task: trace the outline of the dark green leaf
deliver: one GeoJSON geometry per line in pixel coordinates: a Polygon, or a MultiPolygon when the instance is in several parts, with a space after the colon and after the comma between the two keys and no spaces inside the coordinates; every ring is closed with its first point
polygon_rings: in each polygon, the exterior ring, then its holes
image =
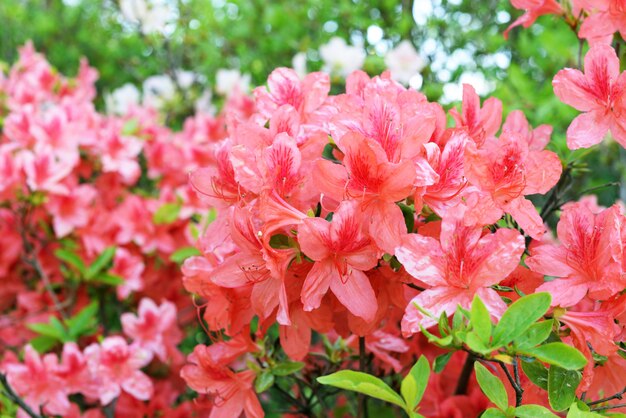
{"type": "Polygon", "coordinates": [[[85,273],[85,278],[88,280],[94,279],[97,275],[109,267],[112,262],[116,252],[116,247],[112,246],[106,248],[87,269],[85,273]]]}
{"type": "Polygon", "coordinates": [[[576,390],[580,382],[582,377],[581,373],[575,370],[567,370],[554,365],[550,367],[548,377],[548,393],[550,406],[557,411],[562,411],[568,408],[576,398],[576,390]]]}
{"type": "Polygon", "coordinates": [[[445,354],[439,356],[435,358],[433,367],[433,371],[436,373],[440,373],[445,367],[448,363],[454,353],[452,351],[445,354]]]}
{"type": "Polygon", "coordinates": [[[55,255],[57,258],[74,267],[83,275],[85,271],[85,265],[82,259],[77,254],[72,251],[62,248],[55,251],[55,255]]]}
{"type": "Polygon", "coordinates": [[[541,362],[537,360],[531,361],[522,361],[521,364],[522,369],[528,378],[537,386],[545,390],[549,389],[548,388],[548,370],[541,362]]]}
{"type": "Polygon", "coordinates": [[[273,374],[269,370],[265,370],[259,374],[255,380],[255,389],[257,393],[261,393],[269,389],[274,383],[275,378],[273,374]]]}
{"type": "Polygon", "coordinates": [[[301,370],[305,365],[303,362],[287,361],[278,364],[272,368],[272,373],[277,376],[286,376],[297,372],[301,370]]]}

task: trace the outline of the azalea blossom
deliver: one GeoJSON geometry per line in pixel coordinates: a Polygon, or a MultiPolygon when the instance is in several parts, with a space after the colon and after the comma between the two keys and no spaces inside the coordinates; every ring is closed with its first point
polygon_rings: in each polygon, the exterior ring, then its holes
{"type": "Polygon", "coordinates": [[[507,38],[509,33],[514,27],[521,26],[528,29],[540,16],[548,14],[561,14],[563,11],[560,4],[555,0],[511,0],[511,4],[517,9],[524,10],[524,14],[513,22],[504,32],[504,37],[507,38]]]}
{"type": "Polygon", "coordinates": [[[626,148],[626,124],[623,119],[626,114],[626,72],[620,72],[620,65],[619,60],[613,48],[607,45],[600,44],[592,47],[586,54],[584,62],[584,73],[575,69],[567,68],[558,72],[553,81],[554,92],[563,102],[575,108],[583,113],[573,120],[567,131],[567,144],[570,149],[586,148],[598,144],[606,135],[609,130],[614,139],[626,148]]]}
{"type": "Polygon", "coordinates": [[[442,221],[440,239],[418,234],[408,234],[394,253],[409,274],[428,287],[416,296],[407,307],[402,322],[402,332],[407,335],[419,332],[421,327],[427,328],[437,323],[440,315],[444,312],[450,317],[456,310],[458,304],[468,310],[474,297],[478,295],[488,308],[491,315],[498,317],[505,311],[506,305],[497,293],[490,286],[497,284],[507,277],[516,267],[524,250],[524,238],[517,231],[509,229],[499,229],[494,233],[484,233],[482,228],[465,226],[462,219],[447,218],[442,221]]]}
{"type": "Polygon", "coordinates": [[[532,248],[530,257],[525,260],[531,270],[556,278],[539,287],[536,291],[546,291],[552,293],[552,304],[556,306],[569,307],[575,305],[587,295],[592,299],[601,300],[607,299],[619,292],[626,286],[626,277],[624,273],[623,260],[624,216],[617,204],[595,215],[585,204],[578,203],[568,206],[563,212],[557,228],[557,232],[560,244],[542,244],[532,248]]]}
{"type": "Polygon", "coordinates": [[[153,391],[153,386],[151,381],[140,369],[148,364],[152,358],[152,353],[136,345],[129,345],[122,337],[112,336],[105,339],[99,344],[93,344],[85,348],[84,354],[92,371],[99,379],[98,397],[104,406],[120,395],[123,390],[141,401],[149,399],[153,391]]]}

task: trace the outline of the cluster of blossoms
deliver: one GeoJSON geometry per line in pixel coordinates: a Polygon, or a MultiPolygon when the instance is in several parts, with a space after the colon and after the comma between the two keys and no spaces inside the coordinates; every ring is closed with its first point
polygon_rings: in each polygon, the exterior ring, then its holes
{"type": "MultiPolygon", "coordinates": [[[[310,415],[350,403],[347,394],[330,394],[322,384],[339,378],[341,368],[357,368],[381,376],[405,374],[400,395],[374,376],[335,383],[399,405],[412,417],[507,417],[556,416],[545,408],[593,417],[597,412],[622,406],[616,403],[626,391],[624,346],[626,331],[626,217],[623,206],[600,207],[592,196],[566,203],[554,192],[575,170],[550,149],[551,125],[531,126],[521,110],[503,115],[503,104],[496,97],[482,101],[472,86],[464,84],[462,108],[447,110],[401,83],[407,82],[394,69],[374,78],[361,71],[346,72],[345,93],[331,95],[331,76],[279,68],[249,98],[238,88],[224,89],[226,104],[217,117],[201,113],[186,120],[180,133],[163,127],[150,103],[126,105],[121,116],[104,116],[93,110],[95,71],[83,63],[76,79],[62,78],[28,45],[8,75],[0,75],[0,221],[1,330],[3,357],[0,369],[8,385],[32,410],[66,416],[163,416],[263,417],[265,407],[276,407],[270,392],[284,398],[283,413],[310,415]],[[200,342],[192,324],[196,311],[212,343],[200,342]],[[554,237],[545,222],[555,212],[561,213],[554,237]],[[551,191],[540,212],[532,202],[551,191]],[[424,377],[423,360],[437,372],[424,377]],[[185,331],[194,339],[183,350],[185,331]],[[24,346],[23,361],[14,352],[24,346]],[[510,407],[507,392],[517,401],[510,407]]],[[[582,70],[564,69],[553,78],[555,95],[582,112],[566,132],[571,150],[598,144],[609,133],[624,146],[625,77],[619,70],[619,57],[605,39],[620,29],[621,1],[519,1],[512,4],[528,11],[511,26],[529,26],[540,14],[555,13],[581,24],[581,37],[592,41],[582,70]],[[613,32],[597,29],[599,15],[611,22],[613,32]]],[[[330,72],[341,69],[333,64],[332,42],[321,51],[330,72]]],[[[239,74],[221,74],[233,86],[248,85],[239,74]]],[[[397,56],[412,56],[407,46],[399,46],[397,56]]],[[[360,53],[350,48],[351,61],[359,63],[360,53]]]]}
{"type": "MultiPolygon", "coordinates": [[[[82,62],[76,78],[64,78],[29,44],[21,49],[19,59],[7,74],[0,73],[0,355],[2,359],[0,369],[16,393],[35,411],[64,416],[81,416],[79,409],[92,411],[90,416],[102,416],[94,407],[107,405],[116,399],[116,416],[136,417],[138,408],[150,415],[159,411],[169,416],[190,416],[192,410],[205,408],[181,399],[187,388],[178,375],[185,359],[179,348],[185,326],[196,332],[194,306],[182,289],[179,263],[193,248],[198,232],[210,218],[188,186],[187,172],[211,162],[215,144],[226,136],[222,117],[199,113],[185,121],[182,131],[174,132],[162,125],[159,114],[149,106],[130,106],[123,116],[105,116],[94,109],[96,71],[82,62]],[[79,404],[68,401],[68,395],[80,394],[87,400],[79,404]],[[40,356],[37,351],[62,351],[60,360],[53,352],[40,356]],[[26,346],[22,363],[14,353],[26,346]]],[[[235,96],[226,106],[232,114],[245,114],[251,99],[235,96]]]]}

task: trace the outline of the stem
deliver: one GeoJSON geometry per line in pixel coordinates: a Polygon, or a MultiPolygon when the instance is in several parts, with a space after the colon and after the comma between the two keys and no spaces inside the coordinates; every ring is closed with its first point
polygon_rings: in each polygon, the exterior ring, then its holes
{"type": "Polygon", "coordinates": [[[468,385],[473,369],[476,358],[472,353],[468,353],[459,378],[455,391],[455,395],[462,395],[466,394],[468,385]]]}
{"type": "MultiPolygon", "coordinates": [[[[359,340],[359,370],[364,373],[366,373],[366,356],[365,337],[360,335],[359,340]]],[[[360,418],[368,418],[367,400],[366,396],[359,393],[358,398],[358,405],[357,416],[360,418]]]]}
{"type": "Polygon", "coordinates": [[[599,411],[604,411],[617,408],[625,407],[626,405],[626,403],[621,403],[623,404],[617,404],[604,406],[590,409],[592,412],[599,411]]]}
{"type": "Polygon", "coordinates": [[[588,402],[587,403],[588,406],[591,406],[603,403],[614,399],[618,399],[621,400],[626,392],[626,386],[623,390],[611,396],[594,401],[588,402]]]}
{"type": "Polygon", "coordinates": [[[36,413],[28,406],[20,396],[16,394],[9,384],[7,379],[4,374],[0,373],[0,383],[3,388],[3,392],[9,399],[17,404],[26,414],[32,418],[44,418],[44,416],[36,413]]]}
{"type": "Polygon", "coordinates": [[[513,365],[515,377],[512,376],[507,367],[506,364],[500,361],[497,362],[503,370],[515,392],[516,396],[516,407],[520,406],[522,402],[522,397],[524,391],[519,381],[519,373],[517,365],[517,359],[515,359],[513,365]]]}

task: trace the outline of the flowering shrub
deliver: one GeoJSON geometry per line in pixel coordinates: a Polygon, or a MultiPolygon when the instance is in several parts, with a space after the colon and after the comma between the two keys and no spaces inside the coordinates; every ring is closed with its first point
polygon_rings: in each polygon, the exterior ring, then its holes
{"type": "MultiPolygon", "coordinates": [[[[201,113],[186,120],[180,133],[164,127],[150,101],[140,108],[138,99],[119,108],[120,116],[104,116],[93,110],[95,71],[83,63],[76,79],[63,78],[28,44],[9,74],[0,78],[2,129],[0,148],[1,247],[3,360],[0,366],[5,409],[21,416],[264,416],[265,412],[292,415],[451,417],[567,417],[621,416],[626,368],[623,339],[626,310],[626,220],[622,204],[601,208],[590,195],[568,203],[563,197],[575,178],[588,174],[577,153],[562,158],[549,149],[552,126],[531,127],[522,111],[512,111],[503,119],[502,103],[494,97],[482,101],[472,86],[464,85],[462,108],[448,110],[403,85],[421,65],[403,63],[403,56],[415,57],[414,51],[403,46],[387,61],[392,70],[374,78],[359,70],[347,74],[344,93],[332,94],[330,75],[277,68],[250,98],[236,86],[248,83],[240,74],[221,74],[237,85],[222,92],[228,98],[218,117],[201,113]],[[548,228],[557,214],[556,237],[548,228]]],[[[525,14],[509,27],[529,27],[540,14],[559,14],[591,44],[580,69],[562,69],[552,80],[556,96],[581,112],[566,133],[570,149],[595,146],[608,134],[624,146],[624,80],[616,50],[609,45],[624,16],[621,2],[513,1],[525,14]]],[[[337,76],[363,58],[344,42],[341,47],[357,58],[348,62],[326,45],[327,70],[337,76]]]]}

